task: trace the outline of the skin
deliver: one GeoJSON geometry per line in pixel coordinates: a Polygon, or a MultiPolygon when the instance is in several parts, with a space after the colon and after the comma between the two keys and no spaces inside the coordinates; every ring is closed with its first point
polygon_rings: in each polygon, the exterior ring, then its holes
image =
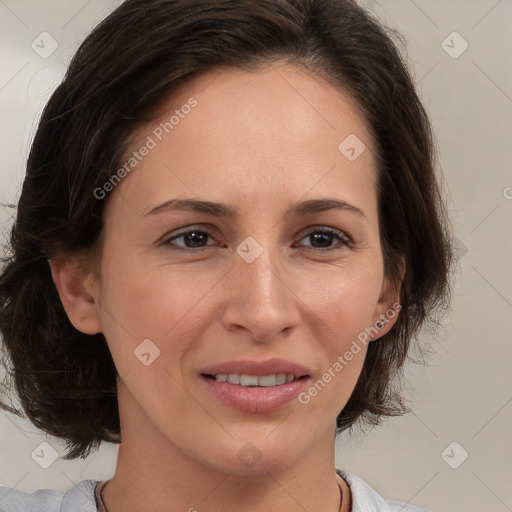
{"type": "MultiPolygon", "coordinates": [[[[275,64],[255,73],[227,70],[207,72],[182,85],[164,104],[159,119],[135,132],[131,151],[138,149],[156,127],[193,96],[198,103],[108,196],[99,275],[81,268],[77,254],[51,261],[52,274],[69,318],[76,328],[89,334],[104,333],[118,371],[118,394],[122,437],[115,474],[105,489],[104,498],[109,512],[151,510],[156,512],[172,510],[229,511],[338,511],[340,497],[334,459],[335,421],[354,388],[364,361],[366,346],[305,406],[296,400],[271,413],[240,412],[216,401],[206,389],[199,373],[205,366],[235,359],[281,357],[309,367],[312,383],[319,379],[365,328],[372,326],[397,302],[398,294],[385,277],[379,235],[374,144],[367,126],[348,95],[298,67],[275,64]],[[145,216],[155,205],[176,197],[225,202],[240,211],[234,220],[189,211],[167,211],[145,216]],[[339,198],[360,209],[364,216],[344,208],[300,216],[288,211],[296,201],[320,198],[339,198]],[[186,253],[187,238],[161,243],[183,228],[207,229],[213,234],[187,246],[202,253],[186,253]],[[349,161],[337,148],[349,134],[356,134],[367,148],[355,161],[349,161]],[[146,367],[133,353],[143,339],[149,339],[160,349],[160,356],[146,367]],[[255,239],[264,252],[249,264],[235,250],[248,235],[255,239]],[[329,227],[343,232],[351,241],[346,245],[334,235],[317,244],[309,234],[329,227]],[[250,441],[261,458],[250,468],[236,454],[250,441]]],[[[350,510],[350,493],[344,485],[343,510],[350,510]]],[[[376,338],[390,330],[396,317],[382,328],[376,338]]]]}

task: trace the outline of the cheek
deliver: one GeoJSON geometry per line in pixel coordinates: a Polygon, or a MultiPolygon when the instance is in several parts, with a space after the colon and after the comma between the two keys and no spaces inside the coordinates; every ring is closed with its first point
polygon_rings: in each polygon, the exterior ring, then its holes
{"type": "Polygon", "coordinates": [[[304,400],[309,400],[312,409],[330,411],[334,417],[344,407],[356,384],[363,367],[369,339],[366,329],[373,325],[375,309],[379,296],[381,282],[379,272],[365,273],[354,268],[349,272],[340,272],[337,278],[327,281],[321,288],[317,286],[317,290],[310,299],[311,308],[318,313],[317,323],[314,329],[319,337],[319,343],[326,356],[320,375],[307,391],[304,400]]]}
{"type": "Polygon", "coordinates": [[[137,357],[138,352],[158,355],[151,367],[164,366],[174,373],[183,355],[189,348],[190,342],[201,335],[206,318],[205,307],[208,302],[208,294],[224,274],[211,272],[200,272],[190,264],[188,269],[159,264],[151,265],[141,257],[134,256],[129,259],[118,257],[112,251],[102,264],[103,288],[100,311],[102,328],[120,376],[122,376],[133,370],[133,375],[141,375],[145,368],[137,357]]]}
{"type": "Polygon", "coordinates": [[[129,261],[120,261],[118,265],[113,258],[106,262],[102,270],[104,277],[104,287],[106,293],[103,299],[115,312],[115,319],[125,327],[136,338],[153,336],[160,339],[182,319],[186,320],[189,313],[200,302],[200,298],[205,295],[205,291],[213,285],[208,285],[207,275],[202,272],[200,280],[196,273],[172,265],[150,264],[143,258],[133,254],[129,261]]]}
{"type": "Polygon", "coordinates": [[[372,272],[353,267],[344,269],[323,279],[310,289],[312,291],[308,295],[307,302],[311,309],[318,314],[318,318],[323,321],[335,332],[336,349],[343,349],[343,345],[372,324],[382,285],[382,275],[378,267],[372,272]]]}

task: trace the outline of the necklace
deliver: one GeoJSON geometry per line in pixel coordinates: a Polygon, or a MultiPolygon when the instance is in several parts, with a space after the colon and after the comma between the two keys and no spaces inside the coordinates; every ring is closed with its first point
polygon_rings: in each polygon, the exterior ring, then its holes
{"type": "Polygon", "coordinates": [[[98,499],[99,509],[98,507],[99,512],[108,512],[108,510],[105,505],[103,498],[103,493],[104,489],[109,482],[109,480],[107,480],[101,487],[98,497],[98,499]]]}
{"type": "Polygon", "coordinates": [[[337,483],[340,493],[340,503],[339,507],[338,512],[341,512],[342,511],[343,499],[343,490],[338,481],[337,483]]]}
{"type": "MultiPolygon", "coordinates": [[[[99,512],[108,512],[108,510],[105,505],[103,498],[103,493],[104,489],[109,482],[109,480],[108,479],[105,483],[101,484],[101,486],[100,491],[98,496],[99,508],[99,512]]],[[[343,498],[343,490],[340,484],[337,482],[338,487],[340,492],[340,503],[339,507],[338,512],[342,512],[343,498]]]]}

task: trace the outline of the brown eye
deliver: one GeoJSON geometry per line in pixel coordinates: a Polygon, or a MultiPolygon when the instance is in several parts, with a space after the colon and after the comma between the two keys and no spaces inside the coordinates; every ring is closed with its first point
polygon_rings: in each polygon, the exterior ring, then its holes
{"type": "Polygon", "coordinates": [[[346,235],[342,232],[331,228],[323,228],[321,229],[314,229],[304,236],[301,240],[308,239],[312,242],[311,247],[315,250],[321,251],[324,250],[331,250],[344,247],[348,245],[350,241],[346,235]],[[332,244],[333,239],[338,239],[342,244],[337,247],[332,247],[331,242],[332,244]]]}
{"type": "Polygon", "coordinates": [[[184,250],[190,252],[202,252],[200,251],[208,246],[204,245],[208,238],[212,238],[213,236],[210,232],[204,229],[190,229],[174,235],[163,242],[163,245],[167,246],[178,245],[173,242],[180,239],[183,239],[184,247],[179,245],[178,246],[177,250],[184,250]]]}

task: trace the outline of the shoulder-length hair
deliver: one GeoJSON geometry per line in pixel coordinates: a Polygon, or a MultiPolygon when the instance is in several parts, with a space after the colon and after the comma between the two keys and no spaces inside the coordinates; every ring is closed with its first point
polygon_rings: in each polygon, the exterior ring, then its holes
{"type": "MultiPolygon", "coordinates": [[[[93,30],[76,52],[64,78],[47,103],[33,141],[9,245],[0,277],[0,328],[4,344],[7,375],[19,397],[22,410],[35,426],[68,442],[67,459],[86,456],[103,441],[120,443],[120,426],[116,387],[116,369],[103,334],[87,335],[71,326],[51,276],[48,260],[68,252],[97,251],[102,229],[102,213],[106,203],[94,193],[120,168],[120,158],[136,128],[155,115],[155,109],[184,80],[199,72],[224,67],[254,72],[279,60],[305,68],[349,94],[370,128],[378,151],[378,183],[379,225],[385,273],[397,286],[401,278],[400,262],[405,260],[405,273],[400,288],[400,314],[391,331],[369,345],[362,372],[349,401],[337,417],[337,434],[353,425],[360,418],[376,425],[382,416],[403,414],[407,410],[395,379],[401,373],[412,338],[448,301],[451,252],[445,209],[435,171],[435,150],[430,123],[394,38],[397,34],[381,25],[372,15],[350,0],[127,0],[93,30]]],[[[3,400],[1,407],[20,416],[22,412],[3,400]]]]}

